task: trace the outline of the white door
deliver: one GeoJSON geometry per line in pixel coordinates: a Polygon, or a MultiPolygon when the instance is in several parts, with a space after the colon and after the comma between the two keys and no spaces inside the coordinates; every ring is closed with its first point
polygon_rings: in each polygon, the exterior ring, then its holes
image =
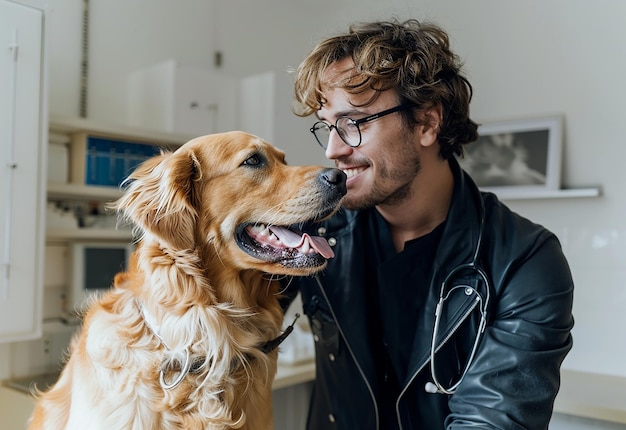
{"type": "Polygon", "coordinates": [[[43,210],[45,203],[45,167],[46,111],[44,107],[43,27],[44,13],[38,9],[4,0],[0,0],[0,341],[10,341],[27,339],[39,335],[41,328],[43,245],[44,241],[43,210]]]}

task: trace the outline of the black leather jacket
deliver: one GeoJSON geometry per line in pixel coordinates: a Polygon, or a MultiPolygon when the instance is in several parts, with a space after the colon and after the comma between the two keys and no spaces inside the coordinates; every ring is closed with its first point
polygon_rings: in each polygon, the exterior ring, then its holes
{"type": "MultiPolygon", "coordinates": [[[[434,270],[423,312],[419,315],[414,339],[407,339],[413,346],[409,375],[403,383],[400,396],[391,402],[395,405],[399,428],[403,430],[460,429],[547,429],[552,412],[553,402],[560,385],[559,368],[571,347],[573,284],[569,268],[556,237],[544,228],[512,212],[492,194],[479,192],[474,183],[455,161],[450,161],[455,178],[454,195],[441,240],[434,259],[434,270]],[[431,347],[435,310],[444,278],[455,268],[472,262],[480,239],[477,265],[484,270],[491,285],[486,286],[475,270],[462,270],[447,285],[447,290],[457,285],[473,286],[484,298],[488,286],[490,291],[486,328],[469,369],[453,395],[427,393],[424,385],[432,380],[430,367],[431,347]]],[[[322,225],[316,225],[313,231],[317,234],[324,233],[334,247],[336,257],[330,261],[327,269],[317,276],[293,279],[289,289],[301,291],[304,311],[309,318],[316,345],[316,376],[308,420],[308,430],[364,430],[385,429],[380,423],[378,378],[372,360],[373,345],[364,312],[363,269],[366,236],[378,232],[367,231],[364,213],[344,210],[322,225]]],[[[480,320],[480,311],[469,312],[476,303],[476,295],[469,289],[467,294],[455,294],[444,310],[437,340],[437,380],[448,382],[457,380],[471,351],[480,320]]]]}

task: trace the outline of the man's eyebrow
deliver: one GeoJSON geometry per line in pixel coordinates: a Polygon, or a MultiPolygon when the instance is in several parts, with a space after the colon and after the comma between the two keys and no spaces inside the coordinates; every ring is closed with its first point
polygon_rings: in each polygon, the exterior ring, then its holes
{"type": "MultiPolygon", "coordinates": [[[[336,118],[343,117],[350,117],[355,116],[368,115],[368,113],[364,112],[361,110],[357,108],[352,108],[347,110],[338,112],[335,115],[336,118]]],[[[326,119],[321,115],[319,111],[315,113],[315,115],[319,121],[325,121],[326,119]]]]}

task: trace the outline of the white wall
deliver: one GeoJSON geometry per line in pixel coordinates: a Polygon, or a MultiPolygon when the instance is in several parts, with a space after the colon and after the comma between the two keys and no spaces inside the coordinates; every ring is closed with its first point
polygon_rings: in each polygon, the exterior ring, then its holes
{"type": "MultiPolygon", "coordinates": [[[[311,32],[320,27],[314,23],[319,19],[308,19],[319,13],[323,3],[296,1],[284,5],[278,0],[259,2],[251,1],[187,0],[176,2],[165,0],[90,0],[88,118],[112,124],[127,124],[127,77],[133,72],[173,58],[185,66],[200,68],[240,78],[274,71],[277,78],[275,102],[270,108],[276,121],[274,129],[274,143],[284,149],[291,149],[288,161],[293,164],[325,164],[326,160],[308,132],[310,121],[298,118],[291,113],[292,89],[289,70],[297,65],[312,42],[311,32]],[[223,67],[215,68],[213,61],[214,52],[220,50],[223,54],[223,67]],[[281,19],[285,16],[298,17],[294,19],[281,19]]],[[[80,50],[70,45],[78,41],[80,27],[68,26],[71,31],[54,33],[52,44],[63,52],[63,66],[53,64],[52,80],[51,113],[62,116],[77,116],[79,112],[79,79],[69,82],[60,70],[68,70],[77,76],[80,65],[80,50]]],[[[63,21],[80,13],[81,0],[49,0],[63,21]]]]}
{"type": "Polygon", "coordinates": [[[575,346],[565,365],[572,369],[626,375],[626,368],[617,357],[626,352],[622,346],[610,340],[622,337],[621,329],[626,323],[623,310],[626,299],[620,281],[626,273],[626,220],[626,193],[622,188],[621,154],[625,154],[622,101],[626,98],[624,41],[626,32],[620,20],[626,15],[626,1],[604,0],[601,7],[593,0],[537,0],[521,2],[513,0],[438,0],[406,1],[354,0],[306,2],[255,1],[187,1],[174,4],[165,0],[117,1],[92,0],[89,102],[90,117],[109,122],[123,122],[125,82],[128,72],[171,57],[198,67],[212,67],[212,52],[222,50],[224,61],[220,71],[230,76],[244,76],[271,71],[276,72],[275,143],[286,150],[293,164],[326,162],[308,133],[309,120],[296,118],[290,111],[292,98],[291,77],[286,70],[295,67],[319,37],[345,28],[348,21],[395,16],[435,20],[449,30],[456,50],[465,59],[467,71],[476,91],[472,111],[478,121],[559,113],[565,115],[565,140],[562,181],[564,186],[602,186],[602,198],[510,202],[513,208],[552,229],[561,237],[577,282],[575,346]]]}
{"type": "MultiPolygon", "coordinates": [[[[622,165],[626,150],[623,127],[626,95],[626,58],[624,54],[626,3],[621,0],[472,0],[322,0],[318,1],[186,0],[175,2],[164,0],[91,0],[89,118],[109,123],[125,123],[126,79],[129,72],[171,58],[195,67],[212,68],[213,51],[223,51],[223,64],[218,72],[239,77],[273,71],[276,77],[274,143],[286,150],[291,164],[324,164],[323,155],[308,133],[311,120],[297,118],[291,113],[292,87],[288,69],[295,67],[320,37],[345,29],[348,22],[394,15],[434,20],[449,30],[455,50],[465,59],[467,72],[476,92],[471,109],[476,120],[529,117],[560,112],[566,118],[562,183],[569,187],[601,186],[601,198],[518,201],[510,201],[511,208],[552,229],[561,238],[576,280],[574,348],[564,365],[568,369],[625,376],[626,370],[623,360],[626,349],[622,327],[626,326],[626,294],[621,282],[626,276],[626,192],[623,188],[622,165]]],[[[78,115],[79,0],[49,0],[53,10],[50,112],[74,117],[78,115]]],[[[0,347],[0,357],[8,354],[0,347]]]]}

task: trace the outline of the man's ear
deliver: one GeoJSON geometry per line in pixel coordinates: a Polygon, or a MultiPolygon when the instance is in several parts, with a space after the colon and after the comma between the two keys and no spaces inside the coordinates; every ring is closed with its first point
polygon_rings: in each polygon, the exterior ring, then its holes
{"type": "Polygon", "coordinates": [[[141,229],[143,234],[150,234],[177,250],[190,249],[194,247],[195,239],[194,235],[197,218],[197,212],[193,202],[193,191],[194,181],[199,170],[198,161],[192,152],[182,152],[161,155],[148,160],[138,167],[130,177],[124,196],[115,203],[115,208],[141,229]]]}
{"type": "Polygon", "coordinates": [[[443,110],[441,104],[438,104],[423,112],[419,127],[421,127],[420,140],[421,146],[426,147],[432,146],[438,140],[438,136],[440,129],[440,125],[443,120],[443,110]]]}

